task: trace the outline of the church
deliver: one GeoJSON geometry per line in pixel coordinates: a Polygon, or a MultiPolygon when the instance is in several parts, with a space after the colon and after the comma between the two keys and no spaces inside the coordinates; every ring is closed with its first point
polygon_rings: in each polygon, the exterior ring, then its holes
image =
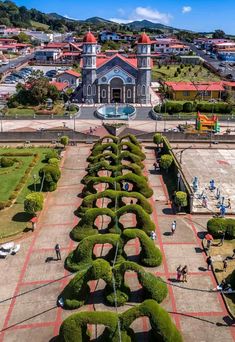
{"type": "Polygon", "coordinates": [[[151,58],[151,40],[145,32],[140,37],[137,43],[137,53],[134,59],[117,53],[109,57],[97,54],[97,41],[93,34],[90,31],[85,34],[83,41],[82,65],[82,84],[79,93],[81,102],[88,104],[105,103],[133,103],[146,104],[150,103],[151,68],[152,63],[151,58]]]}

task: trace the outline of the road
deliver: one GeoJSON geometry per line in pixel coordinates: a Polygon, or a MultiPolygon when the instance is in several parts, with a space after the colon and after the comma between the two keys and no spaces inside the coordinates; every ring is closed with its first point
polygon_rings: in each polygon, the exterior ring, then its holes
{"type": "Polygon", "coordinates": [[[0,73],[4,73],[8,71],[11,67],[16,67],[20,65],[25,62],[27,62],[31,59],[33,58],[34,54],[33,52],[32,54],[31,54],[24,56],[19,57],[15,59],[9,61],[9,64],[1,66],[0,69],[0,73]]]}
{"type": "Polygon", "coordinates": [[[227,62],[212,58],[211,57],[211,56],[204,53],[203,50],[197,49],[194,44],[190,43],[187,43],[190,47],[192,51],[205,60],[205,62],[206,62],[215,68],[216,70],[221,69],[220,73],[221,77],[224,77],[229,74],[232,74],[233,78],[233,81],[235,81],[235,67],[231,67],[229,64],[233,62],[227,62]],[[224,67],[220,65],[221,63],[225,64],[225,67],[224,67]]]}

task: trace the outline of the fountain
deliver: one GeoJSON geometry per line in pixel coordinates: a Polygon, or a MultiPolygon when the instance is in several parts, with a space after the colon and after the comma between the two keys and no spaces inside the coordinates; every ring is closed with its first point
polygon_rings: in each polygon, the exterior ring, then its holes
{"type": "Polygon", "coordinates": [[[109,120],[107,119],[120,120],[129,120],[129,119],[134,117],[136,113],[136,110],[134,106],[127,104],[120,104],[116,103],[114,104],[107,104],[103,105],[96,110],[96,114],[100,119],[105,120],[103,119],[109,120]]]}

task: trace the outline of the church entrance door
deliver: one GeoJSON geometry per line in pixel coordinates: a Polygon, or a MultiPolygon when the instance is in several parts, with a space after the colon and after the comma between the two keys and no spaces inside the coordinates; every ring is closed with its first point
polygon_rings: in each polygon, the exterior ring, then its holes
{"type": "Polygon", "coordinates": [[[113,89],[112,90],[112,102],[119,103],[121,102],[121,89],[119,88],[115,88],[113,89]]]}

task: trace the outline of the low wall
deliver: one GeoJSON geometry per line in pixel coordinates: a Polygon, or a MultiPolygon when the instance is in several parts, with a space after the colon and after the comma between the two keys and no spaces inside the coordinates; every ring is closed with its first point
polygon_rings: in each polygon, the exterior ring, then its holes
{"type": "Polygon", "coordinates": [[[71,141],[76,142],[86,142],[90,143],[91,142],[99,140],[99,136],[95,136],[88,134],[83,133],[74,131],[61,130],[59,131],[46,131],[24,132],[14,132],[16,131],[2,132],[0,134],[0,142],[24,142],[28,141],[33,142],[54,142],[59,140],[61,136],[65,135],[69,137],[71,141]]]}

